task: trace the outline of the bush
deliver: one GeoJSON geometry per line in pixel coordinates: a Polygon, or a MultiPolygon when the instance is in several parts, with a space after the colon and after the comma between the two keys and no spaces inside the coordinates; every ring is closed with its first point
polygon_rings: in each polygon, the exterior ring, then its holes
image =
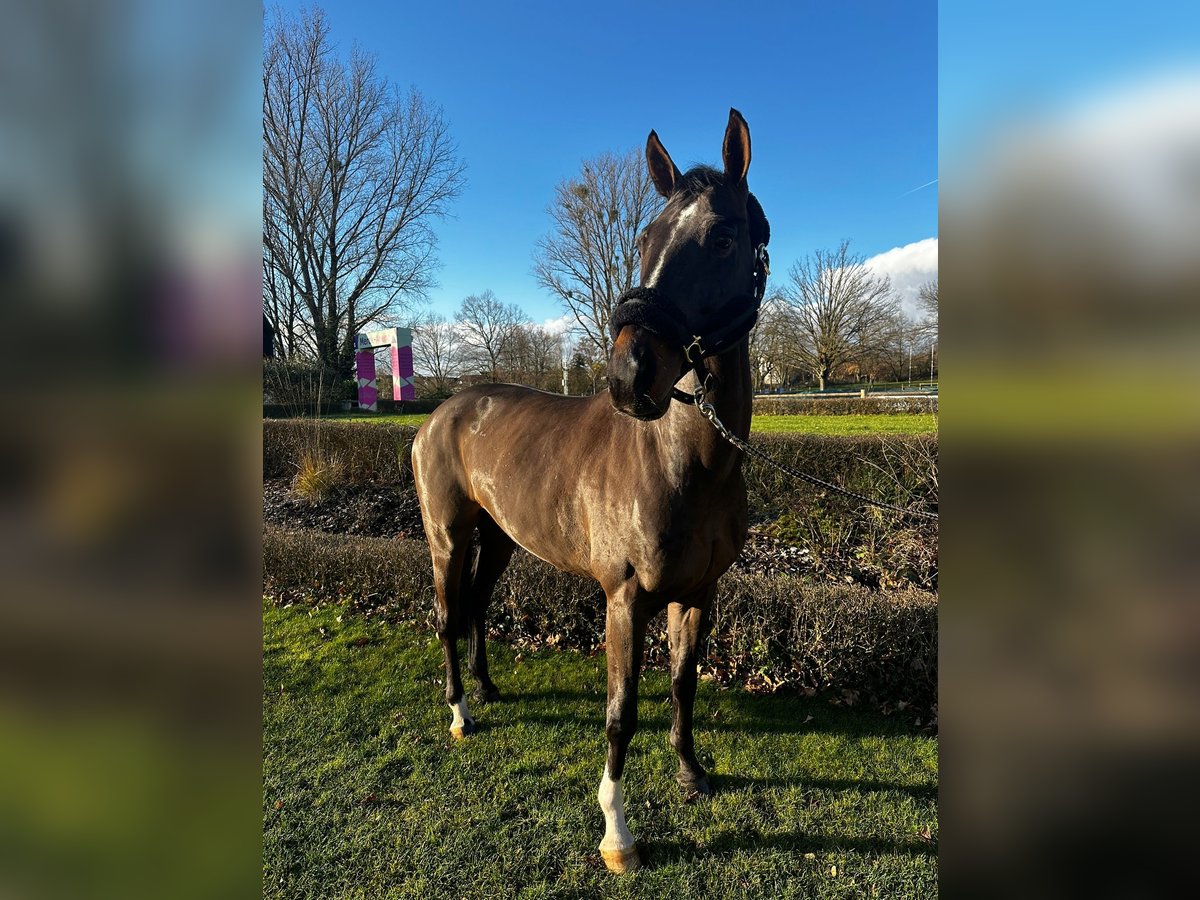
{"type": "Polygon", "coordinates": [[[430,413],[440,405],[447,398],[426,398],[410,400],[381,399],[377,403],[379,413],[412,414],[425,414],[430,413]]]}
{"type": "Polygon", "coordinates": [[[754,398],[752,409],[754,415],[766,416],[779,415],[841,415],[864,414],[925,414],[938,412],[938,396],[920,397],[889,397],[883,394],[871,395],[864,397],[776,396],[760,396],[754,398]]]}
{"type": "MultiPolygon", "coordinates": [[[[887,502],[908,505],[926,498],[936,503],[936,489],[929,466],[937,464],[938,440],[937,435],[835,436],[798,434],[754,433],[750,442],[773,459],[821,479],[887,502]]],[[[787,512],[802,511],[826,499],[840,511],[856,508],[858,501],[838,499],[836,495],[829,495],[756,458],[748,458],[743,466],[753,520],[774,519],[787,512]]]]}
{"type": "Polygon", "coordinates": [[[349,482],[368,482],[384,484],[412,484],[411,445],[417,429],[409,426],[379,425],[319,420],[285,419],[263,421],[263,474],[266,479],[293,477],[305,456],[339,462],[343,479],[349,482]]]}
{"type": "MultiPolygon", "coordinates": [[[[872,587],[896,587],[909,583],[930,591],[937,588],[938,538],[936,521],[915,519],[865,506],[831,491],[816,488],[752,457],[744,465],[751,523],[789,544],[808,549],[819,571],[839,578],[846,575],[872,587]]],[[[838,436],[788,434],[754,434],[751,442],[774,459],[827,481],[899,506],[936,509],[938,437],[934,435],[838,436]]],[[[293,478],[303,467],[304,456],[338,466],[339,479],[349,483],[412,486],[411,447],[416,428],[309,420],[264,421],[264,479],[293,478]]]]}
{"type": "MultiPolygon", "coordinates": [[[[752,457],[744,466],[751,520],[772,536],[808,550],[818,570],[876,587],[896,587],[908,584],[936,591],[938,571],[938,521],[911,517],[867,506],[830,490],[814,487],[752,457]]],[[[936,510],[938,502],[938,440],[937,435],[831,436],[766,434],[753,436],[753,443],[773,459],[860,494],[906,508],[936,510]]]]}
{"type": "MultiPolygon", "coordinates": [[[[936,520],[917,519],[869,507],[831,491],[816,488],[752,457],[744,463],[751,523],[772,536],[809,551],[818,570],[835,577],[848,576],[871,587],[897,587],[910,583],[926,590],[937,590],[938,536],[936,520]]],[[[904,508],[937,509],[937,435],[839,436],[788,434],[753,434],[752,443],[776,460],[829,482],[904,508]]],[[[273,420],[264,422],[264,475],[265,479],[290,478],[319,462],[335,467],[340,482],[412,487],[411,446],[417,428],[310,420],[273,420]]]]}
{"type": "MultiPolygon", "coordinates": [[[[848,585],[810,583],[787,576],[768,577],[729,572],[722,578],[714,613],[714,631],[701,665],[703,672],[724,681],[741,681],[753,688],[775,689],[784,686],[812,692],[832,692],[839,701],[911,706],[925,713],[936,705],[937,659],[937,600],[934,594],[913,590],[879,592],[848,585]]],[[[387,614],[430,624],[434,601],[429,553],[426,544],[267,528],[264,534],[264,589],[279,602],[345,601],[364,614],[387,614]]],[[[562,573],[519,550],[493,597],[490,634],[511,642],[595,650],[603,640],[605,604],[602,592],[594,581],[562,573]]],[[[657,619],[648,657],[651,664],[665,660],[664,616],[657,619]]]]}
{"type": "Polygon", "coordinates": [[[915,590],[880,592],[849,585],[807,584],[795,578],[737,573],[723,577],[715,609],[714,635],[708,655],[725,654],[708,665],[724,666],[733,677],[774,688],[787,685],[810,691],[832,691],[851,704],[861,698],[877,705],[904,703],[925,711],[932,709],[937,699],[937,599],[933,594],[915,590]]]}
{"type": "Polygon", "coordinates": [[[297,495],[311,502],[321,502],[327,497],[330,491],[343,480],[343,468],[340,458],[332,454],[324,454],[314,451],[309,451],[302,454],[293,483],[293,489],[297,495]]]}
{"type": "Polygon", "coordinates": [[[354,382],[343,379],[337,371],[309,361],[264,359],[263,364],[263,384],[264,404],[292,411],[293,415],[298,413],[317,414],[318,411],[336,407],[343,401],[352,399],[355,388],[354,382]]]}
{"type": "MultiPolygon", "coordinates": [[[[304,452],[315,445],[341,456],[347,480],[383,483],[411,483],[411,445],[417,429],[410,426],[378,425],[332,421],[294,419],[263,421],[264,478],[292,477],[304,452]]],[[[750,441],[772,457],[819,478],[865,492],[882,488],[893,502],[903,493],[882,473],[897,468],[897,457],[913,451],[936,462],[938,439],[933,435],[845,436],[754,433],[750,441]]],[[[812,500],[814,489],[755,459],[748,459],[744,467],[753,517],[757,520],[772,518],[812,500]]],[[[910,488],[919,484],[925,476],[914,470],[905,482],[910,488]]]]}

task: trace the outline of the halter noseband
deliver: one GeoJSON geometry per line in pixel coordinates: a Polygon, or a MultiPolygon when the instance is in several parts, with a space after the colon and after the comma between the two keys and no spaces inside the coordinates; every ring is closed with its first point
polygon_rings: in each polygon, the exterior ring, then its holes
{"type": "MultiPolygon", "coordinates": [[[[764,295],[769,268],[769,257],[765,243],[760,243],[755,250],[752,292],[736,296],[718,308],[694,334],[687,324],[687,317],[664,293],[654,288],[638,287],[625,292],[618,300],[609,323],[610,331],[614,340],[625,325],[637,325],[682,348],[687,359],[704,387],[707,373],[703,365],[703,359],[722,353],[743,339],[755,325],[764,295]]],[[[695,397],[673,388],[674,399],[695,404],[695,397]]]]}

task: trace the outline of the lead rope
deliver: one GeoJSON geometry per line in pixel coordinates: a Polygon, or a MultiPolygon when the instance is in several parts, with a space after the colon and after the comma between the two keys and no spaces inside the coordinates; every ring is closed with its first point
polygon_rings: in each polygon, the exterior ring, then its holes
{"type": "Polygon", "coordinates": [[[775,460],[731,432],[718,417],[714,406],[703,398],[705,390],[702,385],[697,390],[693,401],[704,418],[708,420],[722,437],[736,448],[792,476],[815,486],[824,488],[878,508],[889,510],[911,516],[938,521],[938,514],[916,509],[902,507],[874,499],[807,474],[775,460]]]}

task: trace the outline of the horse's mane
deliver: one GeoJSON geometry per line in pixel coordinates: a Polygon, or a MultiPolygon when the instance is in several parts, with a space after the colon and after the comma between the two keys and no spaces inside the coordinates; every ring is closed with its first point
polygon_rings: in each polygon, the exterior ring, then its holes
{"type": "MultiPolygon", "coordinates": [[[[725,185],[725,176],[723,172],[712,167],[704,165],[696,165],[683,174],[675,186],[675,193],[679,193],[686,197],[698,195],[708,188],[725,185]]],[[[747,210],[751,242],[752,246],[756,247],[761,244],[768,244],[770,239],[770,226],[761,206],[752,192],[748,198],[747,210]]]]}
{"type": "Polygon", "coordinates": [[[697,195],[708,188],[722,186],[725,182],[725,177],[723,172],[712,167],[704,165],[697,165],[685,172],[675,185],[675,192],[683,194],[685,197],[697,195]]]}

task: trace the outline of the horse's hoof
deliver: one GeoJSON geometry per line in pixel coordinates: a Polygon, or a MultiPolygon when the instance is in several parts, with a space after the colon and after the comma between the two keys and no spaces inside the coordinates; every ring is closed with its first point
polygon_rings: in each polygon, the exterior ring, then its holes
{"type": "Polygon", "coordinates": [[[481,686],[477,687],[474,693],[475,698],[481,702],[496,702],[500,701],[501,697],[500,693],[494,684],[489,686],[481,686]]]}
{"type": "Polygon", "coordinates": [[[618,849],[608,850],[601,848],[601,855],[608,870],[616,874],[623,874],[635,871],[641,867],[641,862],[637,849],[635,845],[623,850],[618,849]]]}
{"type": "Polygon", "coordinates": [[[690,803],[698,799],[711,796],[712,790],[707,775],[696,777],[680,775],[677,780],[684,795],[685,803],[690,803]]]}
{"type": "Polygon", "coordinates": [[[476,723],[472,720],[467,720],[461,725],[452,725],[450,728],[451,735],[456,739],[460,740],[476,733],[477,728],[476,723]]]}

